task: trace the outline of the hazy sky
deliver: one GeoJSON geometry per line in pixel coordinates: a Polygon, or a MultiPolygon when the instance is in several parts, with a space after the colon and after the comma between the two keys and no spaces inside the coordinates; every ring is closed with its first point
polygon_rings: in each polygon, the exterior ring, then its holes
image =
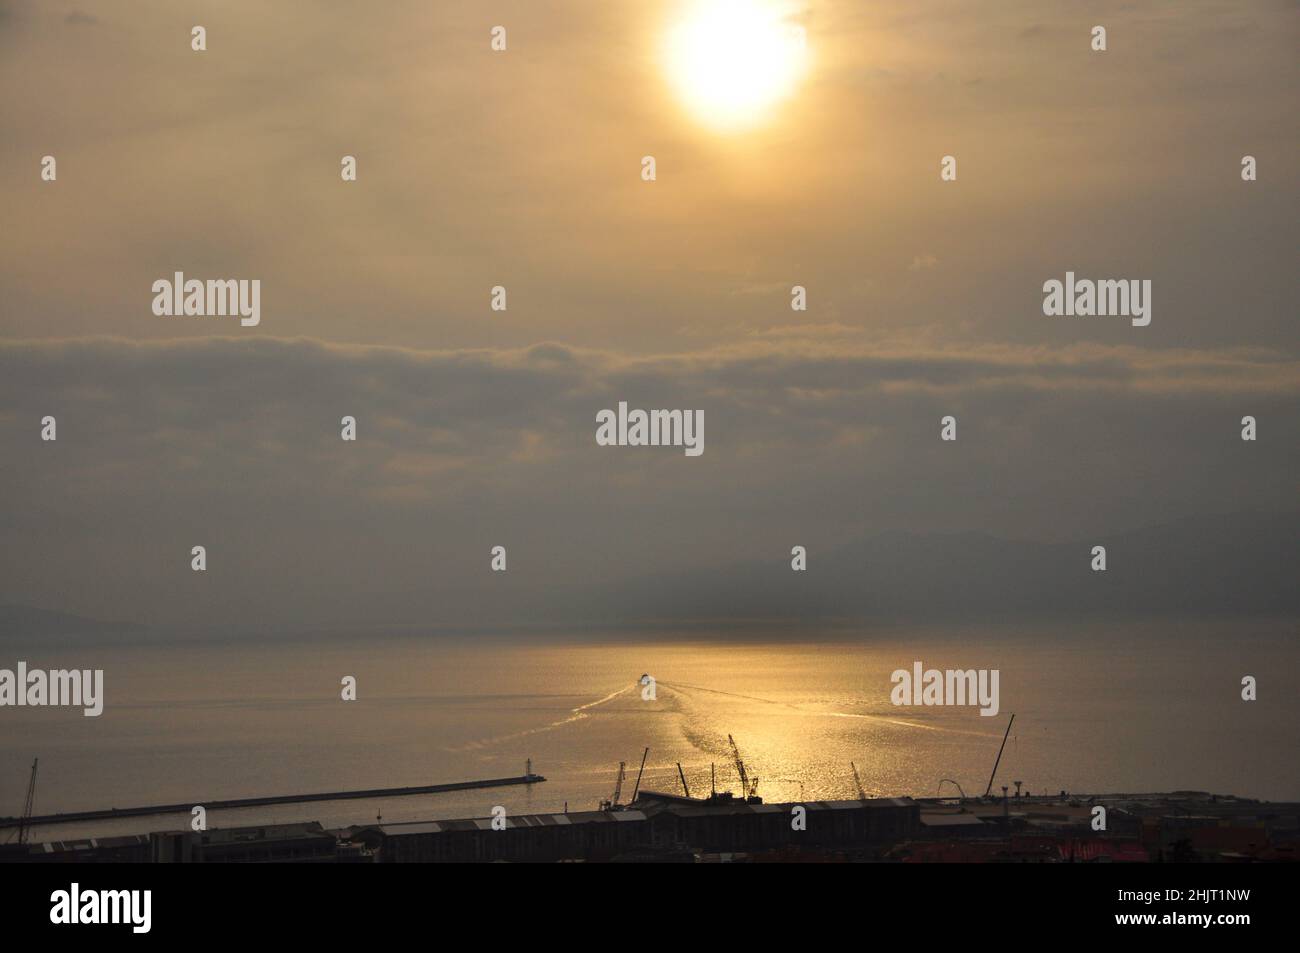
{"type": "Polygon", "coordinates": [[[661,50],[692,2],[76,3],[0,1],[0,600],[149,623],[224,621],[474,623],[474,601],[505,585],[541,592],[788,557],[797,542],[816,554],[884,533],[978,532],[1015,540],[1078,541],[1213,512],[1295,513],[1300,364],[1296,349],[1300,6],[1293,2],[997,3],[819,0],[788,3],[789,22],[806,30],[809,72],[760,125],[725,133],[700,122],[675,93],[661,50]],[[595,413],[623,399],[635,407],[703,408],[706,452],[595,446],[595,413]],[[178,270],[190,277],[261,279],[261,322],[153,315],[151,283],[178,270]],[[1153,319],[1044,317],[1041,284],[1065,275],[1152,280],[1153,319]],[[506,579],[488,577],[488,549],[500,543],[511,555],[506,579]],[[189,572],[193,544],[209,547],[209,573],[189,572]],[[959,441],[939,442],[942,415],[958,416],[959,441]],[[343,414],[358,417],[359,441],[338,439],[343,414]],[[491,286],[508,287],[508,312],[489,310],[491,286]],[[939,181],[942,155],[957,156],[958,181],[939,181]],[[358,181],[340,181],[340,157],[357,156],[358,181]],[[43,415],[58,417],[58,442],[39,440],[43,415]],[[1259,418],[1258,442],[1239,439],[1244,414],[1259,418]],[[1090,50],[1092,25],[1107,26],[1108,51],[1090,50]],[[494,24],[507,26],[508,51],[489,49],[494,24]],[[40,181],[43,155],[58,159],[58,181],[40,181]],[[189,49],[193,25],[207,27],[207,52],[189,49]],[[794,284],[807,287],[808,311],[790,310],[794,284]],[[1258,182],[1240,180],[1245,154],[1258,159],[1258,182]],[[640,179],[645,154],[657,158],[657,181],[640,179]]]}

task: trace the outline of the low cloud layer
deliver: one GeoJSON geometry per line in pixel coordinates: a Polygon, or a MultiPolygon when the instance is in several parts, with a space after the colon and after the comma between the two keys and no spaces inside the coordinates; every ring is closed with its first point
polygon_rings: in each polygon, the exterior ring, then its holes
{"type": "MultiPolygon", "coordinates": [[[[256,337],[147,342],[102,339],[0,342],[0,490],[4,497],[0,600],[149,623],[427,624],[450,627],[530,621],[512,616],[511,606],[544,607],[551,591],[579,610],[585,586],[615,623],[619,607],[600,595],[668,574],[700,574],[756,562],[788,567],[790,546],[807,545],[814,570],[819,555],[885,536],[973,533],[1049,545],[1214,513],[1295,511],[1300,363],[1261,349],[1159,352],[1107,347],[958,349],[878,341],[834,327],[791,335],[755,334],[735,346],[660,358],[542,343],[526,349],[423,351],[256,337]],[[634,407],[703,409],[707,449],[695,460],[672,448],[601,448],[594,441],[596,412],[624,400],[634,407]],[[509,571],[490,574],[487,555],[494,544],[508,547],[509,571]],[[209,572],[190,572],[189,549],[199,543],[208,548],[209,572]],[[957,442],[939,441],[940,417],[957,417],[957,442]],[[1244,414],[1258,418],[1259,441],[1239,439],[1244,414]],[[58,441],[41,442],[40,419],[57,417],[58,441]],[[357,443],[339,437],[344,414],[358,418],[357,443]]],[[[729,580],[729,610],[743,615],[744,577],[729,580]]],[[[669,617],[676,591],[668,585],[662,595],[669,617]]]]}

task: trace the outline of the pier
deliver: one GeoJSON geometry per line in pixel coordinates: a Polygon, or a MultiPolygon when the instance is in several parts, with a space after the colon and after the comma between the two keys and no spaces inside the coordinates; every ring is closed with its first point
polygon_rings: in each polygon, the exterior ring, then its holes
{"type": "MultiPolygon", "coordinates": [[[[32,825],[179,813],[189,814],[196,805],[209,810],[229,809],[325,801],[399,797],[539,783],[546,780],[545,776],[529,773],[522,776],[405,787],[269,796],[221,800],[197,800],[185,803],[64,813],[29,817],[26,823],[32,825]]],[[[0,829],[18,827],[20,818],[0,818],[0,829]]]]}

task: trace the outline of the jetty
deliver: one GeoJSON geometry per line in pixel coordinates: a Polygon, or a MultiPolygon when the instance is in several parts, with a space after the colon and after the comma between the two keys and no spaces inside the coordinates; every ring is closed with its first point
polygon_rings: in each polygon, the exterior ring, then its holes
{"type": "Polygon", "coordinates": [[[189,814],[195,806],[202,806],[207,810],[232,809],[298,803],[401,797],[520,785],[529,785],[546,781],[546,777],[529,772],[522,776],[403,787],[281,795],[219,800],[197,800],[181,803],[63,813],[22,818],[0,818],[0,829],[15,827],[21,824],[35,825],[178,813],[189,814]]]}

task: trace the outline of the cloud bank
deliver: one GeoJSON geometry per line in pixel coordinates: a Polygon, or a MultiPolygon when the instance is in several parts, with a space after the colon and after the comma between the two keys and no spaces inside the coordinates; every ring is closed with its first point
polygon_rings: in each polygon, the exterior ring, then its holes
{"type": "MultiPolygon", "coordinates": [[[[587,600],[616,621],[619,604],[597,594],[667,575],[714,572],[756,561],[787,569],[791,545],[807,545],[814,569],[820,556],[885,535],[981,534],[1028,545],[1097,538],[1157,523],[1243,510],[1284,514],[1295,508],[1300,363],[1262,349],[1158,352],[1097,346],[948,349],[866,339],[832,330],[799,337],[752,335],[740,344],[682,355],[649,356],[542,343],[529,348],[426,351],[256,337],[137,342],[115,339],[0,342],[0,437],[5,536],[0,601],[44,605],[98,617],[164,624],[274,621],[464,625],[529,621],[560,590],[574,612],[587,600]],[[707,419],[707,452],[693,459],[672,448],[597,447],[594,415],[623,399],[635,406],[701,408],[707,419]],[[508,547],[509,572],[488,573],[488,552],[494,544],[508,547]],[[189,549],[208,547],[210,571],[190,572],[189,549]],[[1244,414],[1258,418],[1259,441],[1239,439],[1244,414]],[[938,439],[944,415],[957,417],[957,442],[938,439]],[[358,441],[339,439],[343,415],[357,418],[358,441]],[[58,441],[40,441],[40,419],[58,420],[58,441]]],[[[663,615],[673,615],[674,589],[665,587],[663,615]]],[[[732,595],[725,611],[743,614],[744,598],[732,595]]]]}

